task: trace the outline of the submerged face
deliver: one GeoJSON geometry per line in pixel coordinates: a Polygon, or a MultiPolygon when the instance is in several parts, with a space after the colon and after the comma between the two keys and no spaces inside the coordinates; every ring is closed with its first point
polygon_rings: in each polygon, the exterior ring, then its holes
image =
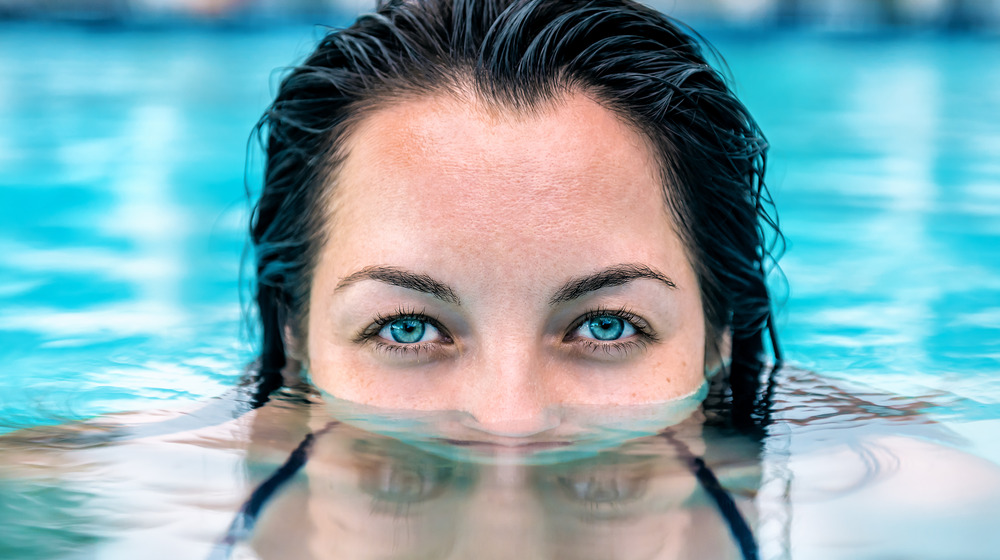
{"type": "Polygon", "coordinates": [[[343,164],[334,181],[328,239],[316,260],[305,341],[300,341],[313,383],[339,398],[388,408],[467,411],[482,429],[508,435],[530,434],[546,427],[546,409],[561,405],[617,405],[655,403],[690,394],[702,385],[705,374],[706,328],[696,275],[665,203],[656,160],[642,137],[609,111],[583,95],[573,95],[533,114],[498,113],[473,101],[447,97],[426,97],[388,105],[366,116],[348,138],[343,164]]]}

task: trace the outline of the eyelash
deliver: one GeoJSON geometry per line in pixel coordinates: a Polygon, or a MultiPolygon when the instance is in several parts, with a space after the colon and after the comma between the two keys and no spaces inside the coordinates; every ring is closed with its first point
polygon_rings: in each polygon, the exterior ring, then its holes
{"type": "Polygon", "coordinates": [[[398,307],[393,313],[388,315],[376,314],[373,323],[360,332],[353,341],[359,344],[372,344],[376,351],[387,354],[394,354],[400,356],[417,356],[432,350],[434,345],[441,344],[441,342],[432,342],[416,344],[395,344],[383,341],[378,335],[381,330],[385,325],[395,321],[409,319],[413,320],[424,321],[433,326],[440,334],[445,341],[450,342],[451,337],[438,319],[430,315],[424,310],[418,311],[414,308],[398,307]]]}
{"type": "Polygon", "coordinates": [[[604,316],[609,316],[621,319],[632,325],[636,332],[633,340],[603,342],[592,339],[583,339],[582,344],[589,353],[596,354],[601,351],[610,356],[626,356],[632,352],[644,350],[650,343],[657,342],[658,338],[651,328],[649,323],[626,307],[615,308],[599,307],[586,313],[573,323],[564,341],[572,340],[571,335],[582,326],[593,319],[604,316]]]}
{"type": "MultiPolygon", "coordinates": [[[[626,321],[633,326],[636,332],[633,340],[603,342],[592,339],[585,339],[579,343],[584,347],[586,352],[594,354],[601,352],[612,356],[616,355],[625,356],[632,352],[644,350],[648,344],[659,340],[646,321],[626,307],[616,308],[599,307],[586,313],[574,322],[563,340],[567,342],[573,340],[572,334],[583,325],[592,319],[603,316],[612,316],[626,321]]],[[[440,341],[417,344],[394,344],[383,340],[378,335],[385,325],[395,321],[406,319],[424,321],[435,327],[447,344],[451,342],[451,337],[438,319],[428,314],[423,310],[418,311],[413,308],[399,307],[390,315],[377,314],[372,323],[355,337],[354,342],[360,344],[372,344],[375,350],[382,353],[403,356],[417,356],[433,350],[440,341]]]]}

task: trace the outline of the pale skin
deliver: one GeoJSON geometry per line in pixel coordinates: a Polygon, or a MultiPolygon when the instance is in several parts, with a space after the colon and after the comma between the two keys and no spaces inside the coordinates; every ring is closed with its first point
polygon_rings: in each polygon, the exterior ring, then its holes
{"type": "Polygon", "coordinates": [[[313,277],[305,340],[290,339],[316,385],[341,399],[388,408],[467,411],[484,431],[508,436],[529,435],[545,429],[544,410],[558,405],[621,405],[658,403],[692,393],[704,382],[706,366],[706,325],[696,273],[666,203],[659,166],[646,140],[609,110],[582,94],[570,94],[527,114],[485,106],[474,97],[459,94],[421,97],[384,104],[363,118],[346,139],[343,164],[332,179],[327,238],[319,254],[313,277]]]}

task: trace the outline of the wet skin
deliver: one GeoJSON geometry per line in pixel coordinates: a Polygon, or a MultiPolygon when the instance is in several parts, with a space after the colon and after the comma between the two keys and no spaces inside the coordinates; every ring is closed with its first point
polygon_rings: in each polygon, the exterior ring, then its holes
{"type": "Polygon", "coordinates": [[[482,432],[518,437],[551,428],[548,408],[560,405],[618,405],[658,403],[691,393],[705,380],[706,328],[695,271],[666,204],[659,168],[644,138],[599,104],[576,93],[524,114],[484,106],[475,99],[452,96],[414,98],[385,105],[363,118],[346,140],[343,164],[331,180],[327,235],[315,268],[306,324],[290,336],[293,353],[307,363],[312,382],[341,399],[388,408],[467,411],[482,432]]]}

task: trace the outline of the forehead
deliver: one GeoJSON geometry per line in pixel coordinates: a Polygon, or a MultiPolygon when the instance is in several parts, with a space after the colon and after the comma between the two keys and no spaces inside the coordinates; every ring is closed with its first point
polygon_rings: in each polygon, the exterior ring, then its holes
{"type": "Polygon", "coordinates": [[[543,228],[554,219],[577,219],[596,209],[656,212],[657,217],[667,219],[659,164],[647,140],[612,112],[583,95],[570,95],[529,112],[498,110],[473,98],[463,99],[452,96],[420,97],[377,108],[355,125],[345,144],[346,155],[334,185],[335,209],[350,213],[360,199],[377,200],[385,207],[417,217],[466,218],[485,228],[518,225],[543,228]]]}

